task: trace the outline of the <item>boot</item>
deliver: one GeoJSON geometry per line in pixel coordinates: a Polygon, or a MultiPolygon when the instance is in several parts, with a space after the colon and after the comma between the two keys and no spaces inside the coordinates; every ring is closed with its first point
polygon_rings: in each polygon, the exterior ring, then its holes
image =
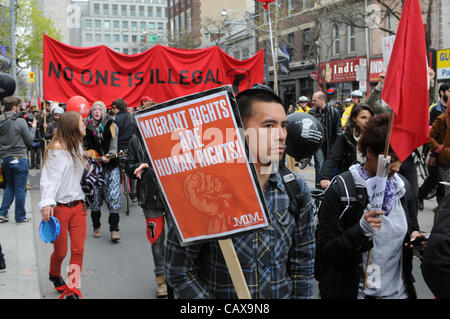
{"type": "Polygon", "coordinates": [[[91,211],[91,217],[93,225],[94,231],[100,228],[101,224],[100,220],[101,218],[101,211],[91,211]]]}
{"type": "Polygon", "coordinates": [[[168,296],[166,280],[165,279],[165,275],[161,275],[155,278],[158,286],[157,285],[156,294],[157,298],[163,298],[168,296]]]}
{"type": "Polygon", "coordinates": [[[101,228],[99,227],[100,228],[95,228],[93,232],[93,237],[96,238],[101,238],[102,234],[101,233],[101,228]]]}
{"type": "Polygon", "coordinates": [[[120,241],[120,236],[118,231],[111,231],[111,241],[116,242],[116,243],[120,241]]]}
{"type": "Polygon", "coordinates": [[[117,242],[120,240],[119,229],[119,222],[120,218],[118,213],[110,213],[108,222],[109,220],[111,235],[111,239],[113,242],[117,242]]]}

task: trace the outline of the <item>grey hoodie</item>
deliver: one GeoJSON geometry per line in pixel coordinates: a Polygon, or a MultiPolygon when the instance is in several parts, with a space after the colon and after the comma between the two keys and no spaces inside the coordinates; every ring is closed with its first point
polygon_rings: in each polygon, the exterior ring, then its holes
{"type": "Polygon", "coordinates": [[[6,112],[0,115],[0,157],[16,156],[26,158],[27,156],[27,147],[31,147],[36,132],[36,128],[29,129],[25,119],[18,117],[17,113],[13,112],[6,112]]]}

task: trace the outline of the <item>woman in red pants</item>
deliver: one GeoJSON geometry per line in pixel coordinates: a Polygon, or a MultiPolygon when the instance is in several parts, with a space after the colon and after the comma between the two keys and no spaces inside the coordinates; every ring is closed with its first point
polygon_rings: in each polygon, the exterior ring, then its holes
{"type": "Polygon", "coordinates": [[[40,182],[41,199],[39,206],[44,221],[48,221],[51,216],[57,217],[60,224],[60,235],[54,243],[54,251],[51,256],[50,263],[49,279],[54,283],[55,289],[68,299],[78,299],[82,296],[79,289],[87,227],[87,210],[84,202],[85,195],[80,184],[85,165],[84,152],[82,144],[83,137],[86,133],[86,128],[81,115],[75,112],[62,113],[58,121],[58,128],[45,153],[40,182]],[[68,237],[70,233],[71,257],[68,272],[68,281],[67,286],[61,276],[61,265],[67,253],[68,237]]]}

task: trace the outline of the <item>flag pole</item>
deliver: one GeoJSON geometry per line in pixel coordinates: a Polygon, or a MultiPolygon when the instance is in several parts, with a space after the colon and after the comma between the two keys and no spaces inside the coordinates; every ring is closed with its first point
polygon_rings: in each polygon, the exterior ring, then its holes
{"type": "MultiPolygon", "coordinates": [[[[390,108],[389,120],[387,136],[386,135],[384,154],[384,159],[387,159],[389,153],[389,149],[390,141],[392,133],[392,129],[394,120],[394,111],[390,108]]],[[[371,248],[368,253],[365,271],[364,278],[363,291],[366,289],[367,285],[368,275],[368,271],[371,260],[372,254],[372,248],[371,248]]]]}
{"type": "Polygon", "coordinates": [[[274,93],[277,94],[278,94],[278,77],[276,65],[276,60],[274,47],[273,36],[272,26],[271,19],[270,10],[270,6],[271,5],[267,4],[267,10],[269,27],[270,39],[271,49],[273,66],[274,78],[274,93]]]}

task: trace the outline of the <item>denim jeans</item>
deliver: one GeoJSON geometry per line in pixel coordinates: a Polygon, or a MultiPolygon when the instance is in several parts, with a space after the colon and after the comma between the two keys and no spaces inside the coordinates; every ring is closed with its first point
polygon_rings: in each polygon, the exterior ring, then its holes
{"type": "Polygon", "coordinates": [[[2,160],[2,166],[6,183],[2,204],[0,210],[0,216],[7,216],[10,206],[15,198],[15,218],[16,222],[21,222],[25,220],[26,216],[25,206],[26,190],[26,186],[29,170],[29,164],[27,159],[25,158],[14,159],[13,157],[4,157],[2,160]]]}

